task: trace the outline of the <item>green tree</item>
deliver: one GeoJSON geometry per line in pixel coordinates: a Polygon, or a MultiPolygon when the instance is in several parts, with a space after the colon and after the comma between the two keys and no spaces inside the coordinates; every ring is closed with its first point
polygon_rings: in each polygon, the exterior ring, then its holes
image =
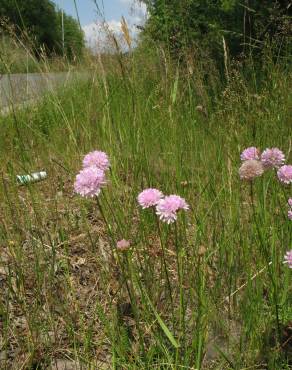
{"type": "Polygon", "coordinates": [[[144,32],[156,40],[164,42],[170,45],[171,49],[176,51],[186,47],[192,46],[194,43],[209,47],[215,53],[222,49],[222,37],[223,35],[233,56],[237,55],[251,47],[258,50],[265,38],[273,39],[275,35],[289,33],[289,23],[290,15],[289,0],[197,0],[140,0],[148,5],[147,6],[150,15],[144,32]]]}
{"type": "Polygon", "coordinates": [[[0,0],[0,11],[1,17],[8,18],[9,22],[17,26],[19,32],[26,30],[33,35],[38,46],[45,45],[47,51],[51,52],[54,50],[58,49],[56,40],[57,18],[54,4],[48,0],[28,0],[24,1],[10,0],[0,0]]]}
{"type": "MultiPolygon", "coordinates": [[[[55,4],[50,0],[0,0],[0,17],[6,18],[11,24],[16,25],[16,32],[21,33],[25,30],[34,41],[36,48],[43,47],[49,55],[53,53],[60,55],[63,54],[61,25],[61,12],[57,10],[55,4]]],[[[66,45],[65,48],[65,53],[70,59],[74,56],[80,56],[84,45],[84,36],[82,31],[79,26],[78,22],[68,15],[64,14],[64,25],[66,45]]]]}

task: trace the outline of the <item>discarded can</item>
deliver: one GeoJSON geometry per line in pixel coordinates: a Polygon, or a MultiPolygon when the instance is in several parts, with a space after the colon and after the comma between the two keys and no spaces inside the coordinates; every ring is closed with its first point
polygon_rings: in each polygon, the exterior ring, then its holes
{"type": "Polygon", "coordinates": [[[25,185],[29,183],[36,182],[44,180],[47,176],[47,173],[44,171],[40,171],[42,172],[38,172],[27,175],[18,175],[17,178],[17,182],[21,185],[25,185]]]}

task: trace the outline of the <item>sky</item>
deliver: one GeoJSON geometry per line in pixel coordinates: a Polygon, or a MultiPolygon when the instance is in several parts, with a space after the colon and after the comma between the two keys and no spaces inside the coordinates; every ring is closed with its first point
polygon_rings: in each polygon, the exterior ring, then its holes
{"type": "MultiPolygon", "coordinates": [[[[144,23],[146,18],[146,7],[142,5],[136,0],[96,0],[96,1],[100,8],[104,13],[104,17],[107,22],[109,28],[118,36],[121,34],[121,20],[122,16],[126,19],[128,26],[133,38],[137,37],[138,30],[136,26],[144,23]]],[[[96,7],[93,0],[76,0],[77,7],[81,25],[85,33],[85,37],[88,45],[93,48],[95,48],[97,43],[101,44],[105,42],[105,38],[101,30],[101,19],[97,12],[96,7]]],[[[56,5],[67,13],[75,18],[77,18],[74,2],[74,0],[52,0],[56,5]]]]}

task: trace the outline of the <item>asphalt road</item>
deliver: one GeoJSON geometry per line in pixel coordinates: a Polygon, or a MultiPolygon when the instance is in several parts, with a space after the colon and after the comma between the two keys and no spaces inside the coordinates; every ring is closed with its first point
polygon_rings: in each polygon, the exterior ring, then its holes
{"type": "Polygon", "coordinates": [[[20,74],[0,75],[0,111],[8,109],[11,104],[16,105],[24,104],[29,101],[32,101],[42,96],[45,92],[54,91],[56,88],[60,88],[67,85],[77,79],[87,79],[89,74],[80,72],[60,72],[58,73],[41,73],[20,74]]]}

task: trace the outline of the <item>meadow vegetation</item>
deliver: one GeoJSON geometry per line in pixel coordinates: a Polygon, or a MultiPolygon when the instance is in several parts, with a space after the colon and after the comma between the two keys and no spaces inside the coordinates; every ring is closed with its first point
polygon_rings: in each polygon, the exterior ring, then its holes
{"type": "Polygon", "coordinates": [[[254,146],[260,149],[279,147],[285,154],[287,164],[291,162],[291,71],[285,59],[279,58],[267,46],[260,66],[250,57],[234,63],[227,55],[223,69],[198,48],[191,49],[180,62],[174,61],[167,48],[146,44],[133,52],[104,57],[95,56],[91,81],[80,81],[66,89],[47,94],[39,103],[0,118],[1,185],[0,194],[0,369],[13,369],[121,369],[290,369],[292,359],[291,334],[292,319],[291,269],[283,262],[285,253],[291,249],[291,221],[287,216],[291,185],[281,184],[272,168],[250,183],[239,178],[240,154],[245,148],[254,146]],[[73,185],[85,154],[94,150],[106,151],[111,165],[106,175],[107,182],[98,197],[84,198],[75,193],[73,185]],[[179,213],[176,222],[168,225],[159,220],[153,209],[142,209],[137,202],[138,193],[149,187],[157,188],[165,194],[178,194],[186,200],[191,209],[179,213]],[[47,180],[21,186],[16,182],[16,175],[47,170],[47,180]]]}

